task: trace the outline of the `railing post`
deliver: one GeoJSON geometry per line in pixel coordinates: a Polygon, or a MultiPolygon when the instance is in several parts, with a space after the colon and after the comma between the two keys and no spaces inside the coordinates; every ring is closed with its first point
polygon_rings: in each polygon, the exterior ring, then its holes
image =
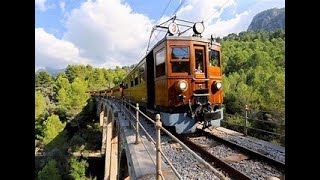
{"type": "Polygon", "coordinates": [[[245,105],[245,122],[244,131],[244,135],[247,136],[247,129],[248,115],[248,107],[249,106],[245,105]]]}
{"type": "Polygon", "coordinates": [[[122,113],[125,117],[125,112],[124,103],[124,99],[122,99],[121,104],[122,102],[122,106],[123,110],[122,113]]]}
{"type": "Polygon", "coordinates": [[[156,122],[155,121],[156,131],[156,147],[157,145],[156,150],[157,150],[156,157],[156,169],[157,173],[156,180],[160,180],[161,174],[161,152],[160,154],[161,148],[161,136],[160,131],[162,124],[160,120],[160,114],[156,114],[156,118],[155,116],[156,122]]]}
{"type": "MultiPolygon", "coordinates": [[[[120,100],[121,104],[120,102],[120,113],[122,113],[122,105],[121,107],[122,103],[121,99],[117,99],[120,100]]],[[[119,102],[119,101],[118,100],[118,102],[119,102]]]]}
{"type": "Polygon", "coordinates": [[[139,144],[140,140],[139,131],[139,105],[140,104],[136,103],[136,142],[134,143],[139,144]]]}
{"type": "Polygon", "coordinates": [[[128,109],[130,112],[130,107],[131,101],[130,99],[128,105],[128,109]]]}
{"type": "Polygon", "coordinates": [[[128,110],[129,122],[130,130],[132,127],[132,123],[131,125],[132,121],[132,117],[130,113],[130,107],[131,109],[130,103],[131,105],[131,100],[129,100],[128,106],[128,110]]]}
{"type": "MultiPolygon", "coordinates": [[[[125,100],[126,113],[128,116],[129,126],[130,130],[132,128],[131,121],[130,107],[128,102],[126,101],[125,100]]],[[[130,100],[129,101],[130,103],[130,100]]]]}

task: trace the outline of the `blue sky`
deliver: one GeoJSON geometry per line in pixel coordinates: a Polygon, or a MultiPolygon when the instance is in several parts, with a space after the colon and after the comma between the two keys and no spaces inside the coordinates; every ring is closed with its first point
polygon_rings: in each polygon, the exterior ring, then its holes
{"type": "MultiPolygon", "coordinates": [[[[165,21],[172,16],[175,11],[178,18],[193,21],[205,21],[205,30],[203,35],[208,37],[211,35],[223,37],[231,33],[238,33],[246,30],[254,15],[264,10],[272,8],[280,8],[285,7],[285,0],[161,0],[93,0],[89,1],[81,0],[35,0],[35,70],[46,67],[59,68],[64,68],[69,64],[90,64],[96,67],[114,68],[116,66],[127,66],[138,62],[145,53],[147,44],[152,27],[157,23],[165,21]]],[[[152,37],[151,41],[153,44],[164,35],[156,33],[152,37]]]]}

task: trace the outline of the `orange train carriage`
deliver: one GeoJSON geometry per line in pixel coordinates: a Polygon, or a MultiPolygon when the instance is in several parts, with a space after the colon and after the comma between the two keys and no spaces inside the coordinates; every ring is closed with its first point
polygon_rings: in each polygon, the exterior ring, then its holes
{"type": "Polygon", "coordinates": [[[203,38],[200,36],[166,36],[153,47],[148,53],[123,80],[121,84],[114,89],[100,91],[100,95],[120,96],[134,103],[139,103],[140,107],[143,107],[150,111],[155,111],[161,114],[163,124],[167,126],[174,126],[177,133],[192,133],[196,131],[196,127],[200,122],[206,127],[213,125],[218,126],[223,118],[223,111],[220,105],[223,103],[222,78],[221,47],[219,43],[212,42],[212,40],[203,38]]]}

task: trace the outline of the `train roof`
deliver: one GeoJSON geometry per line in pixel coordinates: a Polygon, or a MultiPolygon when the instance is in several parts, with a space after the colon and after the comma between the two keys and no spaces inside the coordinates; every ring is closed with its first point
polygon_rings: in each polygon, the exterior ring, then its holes
{"type": "Polygon", "coordinates": [[[166,40],[178,40],[193,41],[197,41],[209,43],[211,41],[208,39],[200,37],[186,36],[167,36],[165,37],[156,44],[154,45],[150,51],[152,50],[160,44],[166,40]]]}

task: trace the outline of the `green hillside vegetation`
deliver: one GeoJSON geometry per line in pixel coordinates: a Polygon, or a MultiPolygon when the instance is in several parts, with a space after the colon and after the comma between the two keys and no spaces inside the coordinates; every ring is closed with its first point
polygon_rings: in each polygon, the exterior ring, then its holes
{"type": "MultiPolygon", "coordinates": [[[[225,104],[226,119],[233,123],[239,124],[243,124],[244,120],[238,117],[244,117],[245,105],[248,105],[251,111],[266,111],[281,115],[275,120],[277,123],[284,124],[285,98],[285,32],[281,30],[270,32],[265,31],[253,32],[242,32],[238,34],[230,34],[222,39],[216,39],[221,42],[222,48],[223,76],[224,106],[225,104]]],[[[258,137],[275,142],[279,142],[278,137],[263,135],[258,135],[258,137]]],[[[275,126],[266,130],[273,132],[282,133],[275,126]]],[[[260,126],[262,125],[257,123],[255,124],[250,124],[254,127],[260,126]]]]}
{"type": "Polygon", "coordinates": [[[64,72],[58,74],[55,78],[44,71],[35,74],[35,132],[36,150],[45,155],[42,159],[36,161],[36,179],[47,179],[51,177],[55,179],[93,179],[87,169],[89,165],[86,159],[80,159],[72,156],[72,152],[86,151],[90,152],[100,150],[101,146],[101,129],[95,117],[95,104],[86,91],[104,89],[115,86],[115,84],[119,83],[134,65],[130,67],[117,67],[114,69],[94,68],[90,65],[69,65],[64,72]]]}

